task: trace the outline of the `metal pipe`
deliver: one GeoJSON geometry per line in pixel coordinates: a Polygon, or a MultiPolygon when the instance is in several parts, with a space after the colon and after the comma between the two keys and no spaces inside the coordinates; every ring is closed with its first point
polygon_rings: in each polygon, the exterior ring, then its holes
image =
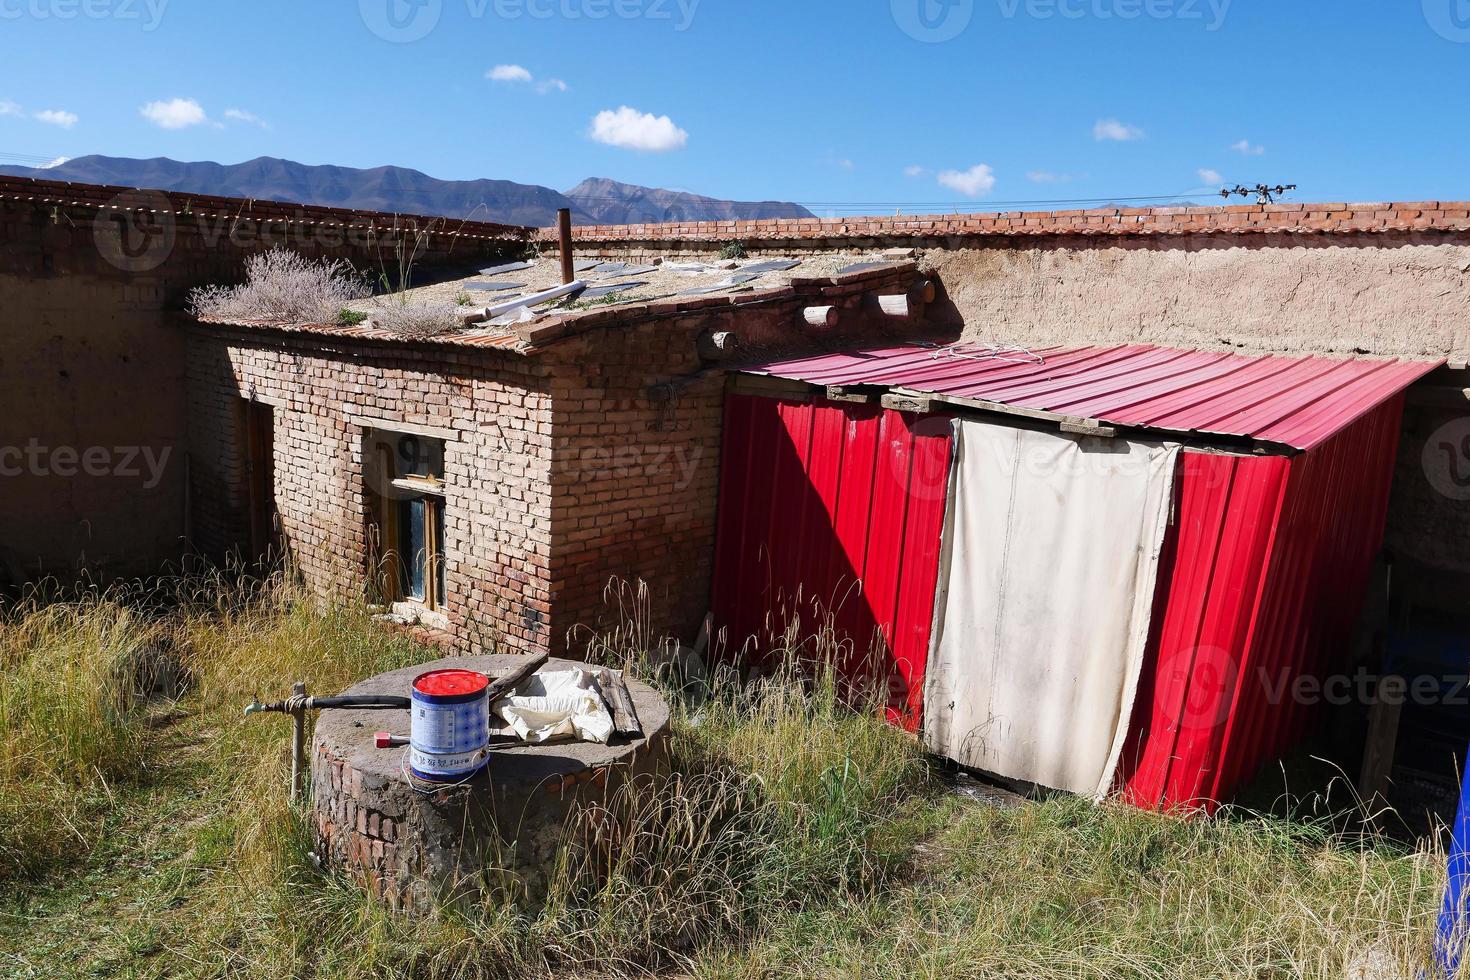
{"type": "Polygon", "coordinates": [[[294,708],[292,712],[293,742],[291,784],[291,793],[290,798],[292,803],[299,803],[303,793],[303,786],[305,762],[305,703],[306,687],[303,682],[296,682],[292,689],[294,708]]]}

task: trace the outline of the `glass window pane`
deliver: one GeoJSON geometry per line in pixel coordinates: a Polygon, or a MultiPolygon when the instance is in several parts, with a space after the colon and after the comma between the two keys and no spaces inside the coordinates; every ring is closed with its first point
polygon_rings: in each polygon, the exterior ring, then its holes
{"type": "Polygon", "coordinates": [[[396,473],[397,477],[442,479],[444,451],[443,442],[411,435],[404,435],[397,438],[396,455],[396,473]]]}
{"type": "Polygon", "coordinates": [[[425,598],[425,501],[420,497],[399,502],[399,550],[404,569],[402,580],[405,597],[421,601],[425,598]]]}

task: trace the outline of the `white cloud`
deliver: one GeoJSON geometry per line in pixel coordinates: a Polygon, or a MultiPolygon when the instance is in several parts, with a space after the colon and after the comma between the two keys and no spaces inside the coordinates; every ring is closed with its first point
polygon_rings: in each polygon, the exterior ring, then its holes
{"type": "Polygon", "coordinates": [[[1026,178],[1033,183],[1044,184],[1062,183],[1069,182],[1074,178],[1069,174],[1063,174],[1046,171],[1033,170],[1026,173],[1026,178]]]}
{"type": "Polygon", "coordinates": [[[268,129],[270,128],[267,122],[251,112],[245,110],[234,108],[230,108],[225,110],[223,114],[225,118],[235,121],[255,125],[263,129],[268,129]]]}
{"type": "Polygon", "coordinates": [[[485,78],[492,81],[516,84],[526,84],[535,83],[535,92],[543,95],[555,92],[565,93],[569,90],[568,84],[560,78],[550,78],[536,81],[535,76],[526,68],[517,64],[503,64],[494,66],[485,73],[485,78]]]}
{"type": "Polygon", "coordinates": [[[1142,129],[1135,126],[1123,123],[1114,118],[1100,120],[1095,124],[1093,132],[1094,139],[1098,141],[1130,141],[1142,139],[1145,135],[1142,129]]]}
{"type": "Polygon", "coordinates": [[[616,110],[604,110],[594,117],[589,135],[596,142],[627,149],[650,152],[666,152],[687,147],[688,133],[673,123],[670,117],[644,113],[627,106],[622,106],[616,110]]]}
{"type": "Polygon", "coordinates": [[[904,168],[904,175],[910,178],[920,178],[928,173],[927,168],[919,165],[911,165],[904,168]]]}
{"type": "Polygon", "coordinates": [[[855,170],[855,162],[849,158],[840,158],[835,161],[836,165],[843,170],[851,171],[855,170]]]}
{"type": "Polygon", "coordinates": [[[1221,185],[1225,183],[1225,179],[1218,171],[1208,168],[1202,168],[1197,171],[1200,180],[1206,185],[1221,185]]]}
{"type": "Polygon", "coordinates": [[[7,100],[0,100],[0,116],[22,115],[22,107],[17,103],[7,100]]]}
{"type": "Polygon", "coordinates": [[[949,170],[941,172],[937,177],[939,184],[969,197],[974,197],[991,192],[996,182],[991,166],[979,164],[965,171],[949,170]]]}
{"type": "Polygon", "coordinates": [[[165,129],[180,129],[209,122],[205,112],[199,103],[194,99],[175,98],[170,100],[149,102],[140,108],[140,113],[153,124],[165,129]]]}
{"type": "Polygon", "coordinates": [[[531,82],[533,78],[532,74],[524,67],[514,64],[496,65],[486,73],[486,78],[493,81],[508,82],[531,82]]]}
{"type": "Polygon", "coordinates": [[[48,162],[40,165],[38,169],[46,170],[55,168],[69,161],[71,158],[64,156],[59,156],[48,162]]]}
{"type": "Polygon", "coordinates": [[[79,117],[71,111],[48,109],[35,113],[35,118],[41,122],[67,129],[72,128],[78,121],[79,117]]]}
{"type": "Polygon", "coordinates": [[[1231,146],[1232,150],[1247,156],[1259,156],[1265,154],[1265,147],[1251,144],[1248,139],[1243,139],[1231,146]]]}

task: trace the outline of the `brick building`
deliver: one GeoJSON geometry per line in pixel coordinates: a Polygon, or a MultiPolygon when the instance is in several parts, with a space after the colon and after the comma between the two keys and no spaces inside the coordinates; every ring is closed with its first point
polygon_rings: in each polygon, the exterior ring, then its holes
{"type": "Polygon", "coordinates": [[[190,444],[194,447],[192,537],[204,553],[263,552],[271,525],[307,582],[325,595],[378,598],[425,625],[442,629],[464,650],[563,650],[576,626],[597,626],[605,615],[604,591],[613,576],[650,583],[651,630],[691,638],[708,609],[727,357],[712,338],[732,335],[741,358],[842,347],[888,336],[917,337],[922,328],[914,315],[895,326],[867,299],[874,295],[908,295],[918,275],[913,263],[895,262],[841,276],[804,279],[756,292],[669,299],[547,317],[518,330],[493,329],[413,341],[376,327],[196,325],[189,339],[190,444]],[[807,325],[802,312],[814,304],[846,310],[836,327],[807,325]]]}

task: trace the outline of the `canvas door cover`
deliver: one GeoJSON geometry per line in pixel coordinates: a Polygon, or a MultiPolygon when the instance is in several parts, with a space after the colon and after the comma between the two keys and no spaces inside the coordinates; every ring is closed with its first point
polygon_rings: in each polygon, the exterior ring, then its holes
{"type": "Polygon", "coordinates": [[[925,739],[930,749],[967,766],[1035,784],[1100,797],[1111,789],[1144,659],[1160,554],[1168,523],[1179,446],[1070,436],[960,419],[956,424],[955,452],[925,696],[925,739]]]}

